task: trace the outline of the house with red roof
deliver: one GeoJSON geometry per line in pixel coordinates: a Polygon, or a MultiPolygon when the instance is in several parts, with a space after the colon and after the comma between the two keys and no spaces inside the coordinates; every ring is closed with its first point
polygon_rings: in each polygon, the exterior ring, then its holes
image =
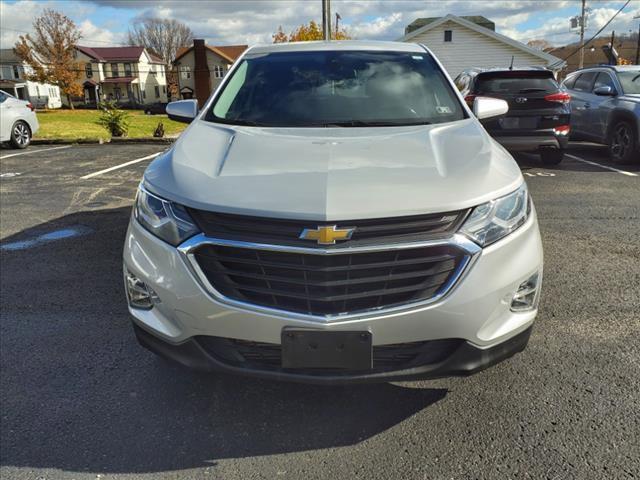
{"type": "Polygon", "coordinates": [[[231,66],[236,60],[248,47],[247,45],[215,46],[206,45],[203,39],[194,39],[193,46],[179,49],[173,64],[177,70],[178,86],[181,99],[197,98],[200,107],[204,104],[212,92],[216,89],[231,66]]]}
{"type": "Polygon", "coordinates": [[[86,105],[97,106],[98,102],[105,100],[113,100],[122,105],[134,107],[160,102],[167,102],[167,77],[163,60],[147,49],[141,46],[107,47],[96,47],[76,46],[76,58],[83,66],[83,73],[80,81],[83,87],[83,96],[72,98],[74,105],[86,105]]]}

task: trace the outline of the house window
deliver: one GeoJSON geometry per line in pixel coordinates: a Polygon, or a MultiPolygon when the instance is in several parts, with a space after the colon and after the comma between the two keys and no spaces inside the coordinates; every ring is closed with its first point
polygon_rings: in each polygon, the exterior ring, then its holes
{"type": "Polygon", "coordinates": [[[127,77],[131,77],[132,75],[132,73],[131,64],[127,63],[124,64],[124,68],[125,76],[127,77]]]}
{"type": "Polygon", "coordinates": [[[191,78],[191,74],[190,67],[188,66],[182,66],[180,67],[181,77],[183,79],[189,79],[191,78]]]}
{"type": "Polygon", "coordinates": [[[118,64],[116,63],[112,63],[111,66],[111,76],[114,77],[119,77],[119,73],[118,64]]]}
{"type": "Polygon", "coordinates": [[[20,68],[16,65],[13,66],[13,70],[14,78],[16,79],[20,78],[19,69],[20,68]]]}
{"type": "Polygon", "coordinates": [[[217,78],[222,78],[224,75],[224,67],[220,65],[215,65],[214,68],[214,77],[217,78]]]}
{"type": "Polygon", "coordinates": [[[121,89],[119,87],[115,87],[114,90],[115,98],[118,100],[120,100],[121,96],[121,89]]]}
{"type": "Polygon", "coordinates": [[[158,98],[160,97],[160,90],[159,86],[154,86],[155,97],[158,98]]]}
{"type": "Polygon", "coordinates": [[[452,30],[445,30],[444,33],[444,42],[452,42],[452,30]]]}
{"type": "Polygon", "coordinates": [[[166,94],[166,85],[163,85],[162,88],[163,94],[166,94]]]}
{"type": "Polygon", "coordinates": [[[86,63],[85,66],[85,73],[87,78],[92,78],[93,74],[92,64],[90,63],[86,63]]]}

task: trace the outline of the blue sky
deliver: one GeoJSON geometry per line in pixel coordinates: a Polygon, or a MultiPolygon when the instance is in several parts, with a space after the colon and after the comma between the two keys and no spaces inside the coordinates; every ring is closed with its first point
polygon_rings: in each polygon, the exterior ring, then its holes
{"type": "MultiPolygon", "coordinates": [[[[124,43],[128,27],[137,19],[150,16],[179,19],[187,23],[198,37],[203,37],[211,44],[251,44],[269,42],[272,34],[281,24],[286,32],[311,19],[321,20],[321,0],[238,0],[234,1],[172,0],[0,0],[1,43],[3,48],[12,46],[21,32],[30,31],[33,20],[46,6],[61,11],[71,17],[83,31],[82,44],[97,46],[124,43]]],[[[460,15],[483,15],[494,21],[499,32],[525,42],[535,39],[545,39],[556,46],[577,41],[577,34],[569,29],[569,18],[580,13],[580,0],[516,0],[332,0],[332,11],[340,13],[343,24],[355,38],[393,40],[401,36],[406,25],[416,18],[427,16],[439,16],[449,13],[460,15]]],[[[587,5],[592,8],[587,34],[595,33],[625,1],[588,0],[587,5]]],[[[608,35],[613,28],[619,34],[637,31],[639,20],[632,17],[640,14],[640,0],[634,0],[605,31],[608,35]]]]}

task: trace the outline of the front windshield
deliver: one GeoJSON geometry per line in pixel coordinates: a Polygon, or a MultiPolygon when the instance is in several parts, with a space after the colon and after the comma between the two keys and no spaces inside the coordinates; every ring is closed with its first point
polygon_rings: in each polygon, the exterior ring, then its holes
{"type": "Polygon", "coordinates": [[[624,94],[640,94],[640,70],[633,71],[625,71],[617,73],[618,77],[623,89],[624,94]]]}
{"type": "Polygon", "coordinates": [[[236,69],[205,118],[213,122],[241,125],[283,127],[391,126],[442,123],[465,118],[464,110],[433,58],[426,52],[332,51],[306,51],[248,55],[236,69]]]}

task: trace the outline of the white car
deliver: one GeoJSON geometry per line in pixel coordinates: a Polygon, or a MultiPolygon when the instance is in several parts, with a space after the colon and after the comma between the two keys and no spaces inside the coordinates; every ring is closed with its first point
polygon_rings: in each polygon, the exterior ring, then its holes
{"type": "Polygon", "coordinates": [[[174,144],[150,164],[140,184],[124,247],[124,277],[135,334],[142,345],[161,355],[195,368],[306,382],[335,383],[419,379],[471,374],[525,349],[537,311],[542,279],[543,254],[535,210],[518,166],[506,150],[489,137],[477,119],[507,113],[505,101],[478,97],[471,111],[438,61],[425,46],[407,43],[336,41],[270,45],[251,48],[240,58],[200,112],[194,99],[168,105],[168,115],[192,123],[174,144]]]}
{"type": "Polygon", "coordinates": [[[37,132],[39,125],[34,108],[31,103],[26,101],[17,99],[11,95],[5,92],[0,90],[0,142],[9,142],[13,147],[22,149],[27,147],[31,142],[32,136],[37,132]]]}

